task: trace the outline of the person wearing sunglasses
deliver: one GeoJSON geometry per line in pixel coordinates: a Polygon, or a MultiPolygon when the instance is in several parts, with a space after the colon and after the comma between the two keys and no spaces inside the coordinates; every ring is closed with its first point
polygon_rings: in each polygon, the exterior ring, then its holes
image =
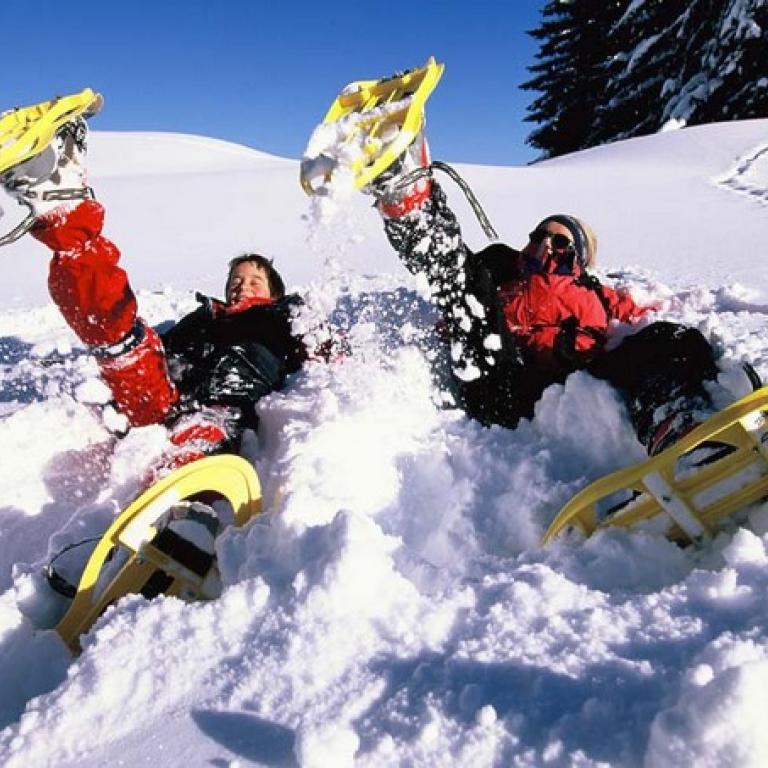
{"type": "Polygon", "coordinates": [[[572,215],[558,213],[545,216],[529,233],[525,245],[519,250],[497,242],[476,253],[467,246],[444,193],[429,173],[417,173],[430,165],[426,141],[420,134],[393,166],[375,180],[366,191],[374,195],[388,238],[409,271],[426,275],[434,302],[442,315],[440,325],[448,342],[453,383],[458,404],[472,417],[483,423],[515,427],[521,418],[530,418],[544,389],[580,369],[615,386],[623,396],[639,440],[653,456],[715,411],[705,384],[719,373],[712,347],[697,329],[645,319],[651,308],[639,306],[628,293],[604,285],[588,271],[595,262],[598,242],[587,223],[572,215]],[[616,323],[635,325],[634,332],[612,345],[611,330],[616,323]]]}

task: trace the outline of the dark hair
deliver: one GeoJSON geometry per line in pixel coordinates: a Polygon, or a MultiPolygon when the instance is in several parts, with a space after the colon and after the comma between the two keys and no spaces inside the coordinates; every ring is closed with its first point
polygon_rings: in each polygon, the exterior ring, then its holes
{"type": "Polygon", "coordinates": [[[246,253],[232,259],[229,263],[228,270],[228,274],[225,286],[225,294],[227,293],[233,272],[238,265],[245,263],[253,263],[265,270],[272,299],[279,299],[285,296],[285,285],[283,279],[273,265],[273,260],[256,253],[246,253]]]}

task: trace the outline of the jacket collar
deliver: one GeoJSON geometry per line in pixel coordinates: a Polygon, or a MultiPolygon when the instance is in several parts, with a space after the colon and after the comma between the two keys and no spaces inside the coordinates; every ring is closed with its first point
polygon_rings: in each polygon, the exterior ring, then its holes
{"type": "Polygon", "coordinates": [[[579,264],[575,253],[571,252],[566,252],[560,255],[553,253],[543,263],[532,256],[522,253],[523,268],[526,274],[541,274],[564,275],[578,277],[583,274],[583,270],[579,264]]]}
{"type": "Polygon", "coordinates": [[[214,317],[234,315],[256,306],[261,306],[275,304],[274,299],[270,298],[254,297],[247,297],[235,304],[230,305],[212,297],[207,296],[198,292],[196,298],[210,313],[214,317]]]}

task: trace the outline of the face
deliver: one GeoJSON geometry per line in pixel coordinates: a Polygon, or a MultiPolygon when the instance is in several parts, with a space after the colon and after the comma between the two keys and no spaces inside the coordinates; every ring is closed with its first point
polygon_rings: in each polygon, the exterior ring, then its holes
{"type": "Polygon", "coordinates": [[[237,265],[233,270],[227,286],[227,304],[233,305],[247,298],[271,298],[267,272],[264,268],[253,262],[244,262],[237,265]]]}
{"type": "Polygon", "coordinates": [[[529,242],[523,250],[523,252],[543,262],[553,254],[554,250],[551,236],[557,235],[561,235],[566,237],[571,245],[573,245],[572,237],[568,228],[557,222],[549,221],[545,221],[538,224],[534,232],[541,231],[546,231],[549,236],[544,238],[538,243],[534,242],[534,239],[529,238],[529,242]]]}

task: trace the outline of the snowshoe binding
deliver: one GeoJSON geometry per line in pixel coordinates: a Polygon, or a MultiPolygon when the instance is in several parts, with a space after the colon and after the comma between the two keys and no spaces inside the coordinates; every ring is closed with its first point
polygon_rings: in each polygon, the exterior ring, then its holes
{"type": "Polygon", "coordinates": [[[334,101],[321,124],[313,131],[300,166],[300,183],[308,195],[330,195],[338,178],[346,178],[354,188],[375,196],[380,211],[385,217],[394,218],[406,215],[417,209],[431,195],[433,170],[442,170],[461,188],[488,238],[494,241],[499,237],[481,205],[465,180],[448,164],[430,159],[427,143],[423,135],[426,102],[442,76],[444,66],[431,57],[424,66],[380,80],[356,81],[344,88],[334,101]]]}
{"type": "Polygon", "coordinates": [[[55,629],[74,653],[79,651],[79,639],[108,607],[126,594],[140,594],[149,599],[162,594],[175,596],[185,600],[213,599],[219,596],[221,587],[216,561],[215,541],[222,523],[214,507],[219,499],[231,507],[234,525],[242,526],[261,511],[260,485],[253,467],[239,456],[218,455],[193,462],[175,471],[146,490],[119,515],[93,549],[76,588],[68,584],[55,567],[49,567],[48,581],[59,593],[73,595],[73,603],[55,629]]]}
{"type": "Polygon", "coordinates": [[[79,93],[27,107],[10,110],[0,115],[0,183],[13,198],[30,210],[27,218],[10,232],[0,238],[0,246],[14,242],[31,229],[35,219],[70,201],[92,198],[94,193],[85,183],[85,159],[87,128],[85,120],[100,110],[103,102],[101,95],[88,88],[79,93]]]}
{"type": "Polygon", "coordinates": [[[732,404],[693,429],[672,445],[636,466],[616,472],[589,485],[564,506],[549,528],[544,538],[544,544],[568,528],[575,528],[588,536],[600,528],[615,526],[660,531],[672,540],[685,544],[706,542],[727,519],[765,501],[768,496],[768,387],[763,387],[732,404]]]}

